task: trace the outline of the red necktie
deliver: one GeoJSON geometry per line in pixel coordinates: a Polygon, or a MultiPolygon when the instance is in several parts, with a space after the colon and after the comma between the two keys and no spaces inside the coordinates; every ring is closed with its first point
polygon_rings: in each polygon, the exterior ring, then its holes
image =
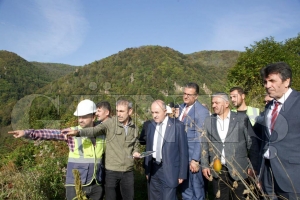
{"type": "Polygon", "coordinates": [[[189,106],[186,106],[185,111],[183,114],[181,121],[183,121],[186,116],[187,116],[188,112],[188,110],[189,106]]]}
{"type": "Polygon", "coordinates": [[[274,103],[274,107],[271,114],[271,125],[270,123],[271,127],[271,132],[273,131],[276,119],[278,115],[278,107],[280,104],[280,102],[276,101],[274,103]]]}

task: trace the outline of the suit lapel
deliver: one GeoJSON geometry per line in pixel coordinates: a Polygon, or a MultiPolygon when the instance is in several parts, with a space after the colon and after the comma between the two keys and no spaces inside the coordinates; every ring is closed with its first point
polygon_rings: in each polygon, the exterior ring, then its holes
{"type": "Polygon", "coordinates": [[[230,110],[230,117],[228,131],[226,135],[225,142],[227,138],[229,138],[230,135],[233,131],[234,127],[235,127],[237,122],[236,117],[238,114],[239,113],[231,112],[230,110]]]}
{"type": "Polygon", "coordinates": [[[288,124],[287,119],[289,110],[293,108],[294,104],[298,98],[297,92],[293,91],[292,92],[289,96],[285,101],[282,106],[278,115],[275,122],[274,129],[274,130],[271,135],[270,138],[271,141],[277,141],[283,139],[283,137],[285,137],[288,132],[288,124]]]}
{"type": "Polygon", "coordinates": [[[148,126],[149,129],[150,127],[149,134],[149,145],[150,149],[148,149],[152,151],[153,149],[154,137],[156,128],[156,124],[152,119],[151,122],[148,126]]]}
{"type": "Polygon", "coordinates": [[[221,141],[221,139],[218,132],[217,127],[217,115],[213,115],[211,119],[213,120],[211,120],[212,124],[212,132],[211,134],[213,138],[217,141],[221,141]]]}
{"type": "Polygon", "coordinates": [[[295,93],[294,89],[292,92],[286,100],[282,106],[281,111],[280,109],[279,115],[284,115],[289,112],[289,110],[293,107],[295,102],[296,102],[298,96],[296,91],[295,93]]]}
{"type": "Polygon", "coordinates": [[[166,129],[164,137],[163,144],[162,146],[164,146],[166,142],[172,142],[174,137],[174,134],[176,134],[171,131],[175,128],[173,127],[174,125],[173,121],[169,118],[168,122],[167,123],[166,129]]]}

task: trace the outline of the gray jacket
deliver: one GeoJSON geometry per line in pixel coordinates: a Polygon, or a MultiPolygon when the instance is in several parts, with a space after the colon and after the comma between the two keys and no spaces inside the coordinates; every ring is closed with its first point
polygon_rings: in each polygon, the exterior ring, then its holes
{"type": "MultiPolygon", "coordinates": [[[[246,114],[233,112],[230,112],[230,118],[228,131],[223,145],[219,135],[217,128],[217,116],[218,115],[214,114],[206,118],[204,125],[205,127],[205,132],[202,139],[202,149],[201,164],[203,168],[208,168],[213,162],[215,157],[218,157],[221,161],[221,154],[224,146],[226,165],[232,178],[236,180],[240,180],[240,177],[245,178],[247,177],[247,169],[249,168],[248,155],[248,150],[250,150],[251,144],[251,140],[250,136],[253,135],[253,130],[250,122],[246,114]]],[[[213,176],[217,178],[217,174],[213,171],[213,176]]]]}

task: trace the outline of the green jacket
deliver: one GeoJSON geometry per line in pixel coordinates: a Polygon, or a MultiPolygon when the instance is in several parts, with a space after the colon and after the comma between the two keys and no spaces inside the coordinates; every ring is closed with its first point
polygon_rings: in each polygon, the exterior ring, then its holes
{"type": "Polygon", "coordinates": [[[129,121],[127,130],[127,134],[125,133],[125,129],[122,123],[121,124],[118,120],[116,116],[106,120],[102,123],[96,126],[91,128],[87,128],[79,130],[80,136],[92,137],[96,137],[103,134],[106,135],[106,141],[105,164],[105,169],[115,171],[125,172],[126,171],[132,171],[134,164],[134,160],[131,155],[135,152],[139,152],[138,143],[139,131],[135,124],[133,124],[132,120],[129,121]]]}

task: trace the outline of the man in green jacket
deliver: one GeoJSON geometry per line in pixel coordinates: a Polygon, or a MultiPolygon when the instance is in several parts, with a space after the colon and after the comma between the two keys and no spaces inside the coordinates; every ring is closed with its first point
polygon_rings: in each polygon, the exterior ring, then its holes
{"type": "Polygon", "coordinates": [[[117,115],[92,128],[88,128],[79,130],[70,130],[72,129],[65,130],[68,136],[75,136],[96,137],[100,135],[106,135],[106,145],[105,168],[106,177],[105,180],[105,200],[116,200],[116,191],[119,184],[120,184],[122,199],[127,200],[134,200],[134,176],[133,172],[134,162],[133,157],[139,157],[138,139],[139,133],[138,129],[130,117],[133,111],[132,107],[132,103],[126,100],[119,100],[116,104],[116,113],[117,115]]]}

